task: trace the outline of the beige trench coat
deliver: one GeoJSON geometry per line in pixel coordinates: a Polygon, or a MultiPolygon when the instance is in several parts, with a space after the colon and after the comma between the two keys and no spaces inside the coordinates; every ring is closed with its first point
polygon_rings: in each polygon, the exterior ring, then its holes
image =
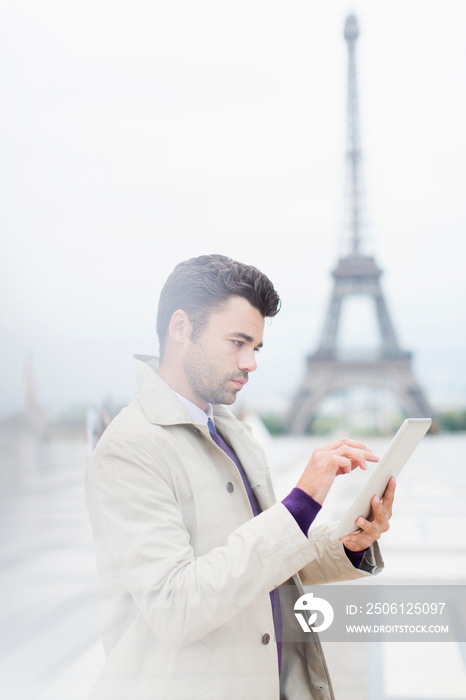
{"type": "MultiPolygon", "coordinates": [[[[103,638],[107,661],[91,694],[92,700],[261,700],[329,700],[333,695],[320,643],[284,643],[280,689],[272,612],[269,592],[300,571],[301,582],[310,584],[351,579],[369,575],[352,567],[340,542],[328,541],[329,526],[314,527],[308,539],[284,505],[276,504],[265,456],[248,427],[237,420],[226,406],[214,408],[217,429],[235,449],[264,512],[254,519],[243,483],[235,465],[211,439],[206,426],[195,424],[169,386],[156,373],[155,358],[136,359],[138,391],[133,402],[116,417],[105,432],[91,458],[86,477],[87,505],[94,533],[101,598],[103,638]]],[[[378,568],[383,565],[375,547],[378,568]]],[[[294,612],[282,609],[282,617],[294,612]]]]}

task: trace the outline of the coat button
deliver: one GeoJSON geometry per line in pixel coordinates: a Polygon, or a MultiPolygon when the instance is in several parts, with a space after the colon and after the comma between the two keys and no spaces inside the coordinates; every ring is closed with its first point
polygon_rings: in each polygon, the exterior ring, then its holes
{"type": "Polygon", "coordinates": [[[228,492],[231,493],[234,491],[234,486],[232,482],[228,482],[226,487],[228,492]]]}
{"type": "Polygon", "coordinates": [[[270,635],[267,633],[265,633],[262,638],[262,643],[266,645],[269,644],[270,640],[270,635]]]}

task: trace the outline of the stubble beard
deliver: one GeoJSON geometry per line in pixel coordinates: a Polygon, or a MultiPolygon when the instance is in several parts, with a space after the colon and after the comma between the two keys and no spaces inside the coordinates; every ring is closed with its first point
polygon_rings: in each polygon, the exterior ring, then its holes
{"type": "Polygon", "coordinates": [[[239,389],[227,389],[228,380],[234,378],[228,375],[222,376],[214,363],[208,358],[204,348],[199,342],[191,343],[190,349],[184,361],[183,368],[191,388],[197,396],[207,403],[230,405],[234,403],[239,389]]]}

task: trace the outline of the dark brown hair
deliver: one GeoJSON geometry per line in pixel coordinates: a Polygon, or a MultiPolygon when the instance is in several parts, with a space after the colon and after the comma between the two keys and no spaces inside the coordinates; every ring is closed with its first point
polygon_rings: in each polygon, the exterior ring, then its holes
{"type": "Polygon", "coordinates": [[[281,301],[271,281],[255,267],[241,263],[223,255],[204,255],[179,263],[169,276],[161,292],[158,308],[157,325],[161,356],[163,353],[169,324],[175,310],[182,309],[187,313],[193,326],[193,338],[197,337],[206,323],[211,312],[218,309],[232,296],[243,297],[265,317],[273,317],[279,312],[281,301]]]}

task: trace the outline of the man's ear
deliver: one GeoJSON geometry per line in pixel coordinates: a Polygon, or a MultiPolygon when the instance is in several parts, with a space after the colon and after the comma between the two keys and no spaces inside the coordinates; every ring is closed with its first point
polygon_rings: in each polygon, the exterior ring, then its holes
{"type": "Polygon", "coordinates": [[[185,343],[191,337],[192,331],[192,324],[186,312],[182,309],[178,309],[173,314],[168,327],[168,333],[172,341],[180,345],[185,343]]]}

